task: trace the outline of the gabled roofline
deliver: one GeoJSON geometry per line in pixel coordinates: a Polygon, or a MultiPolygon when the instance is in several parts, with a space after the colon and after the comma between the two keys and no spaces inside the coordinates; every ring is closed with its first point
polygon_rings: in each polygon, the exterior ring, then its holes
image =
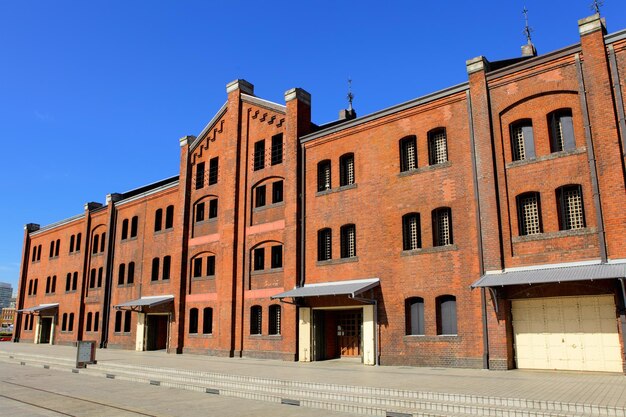
{"type": "Polygon", "coordinates": [[[30,233],[30,236],[35,236],[42,233],[58,227],[63,226],[70,223],[80,219],[84,218],[85,214],[81,212],[81,214],[76,215],[66,219],[52,223],[48,225],[42,227],[37,230],[30,233]]]}
{"type": "Polygon", "coordinates": [[[275,111],[279,112],[286,115],[286,106],[276,103],[250,95],[242,93],[241,96],[242,101],[246,102],[275,111]]]}
{"type": "Polygon", "coordinates": [[[299,143],[305,143],[315,139],[363,124],[396,113],[424,104],[434,101],[441,98],[465,91],[469,89],[469,82],[465,82],[460,84],[437,91],[381,110],[371,114],[347,121],[338,125],[335,125],[301,137],[299,143]]]}
{"type": "Polygon", "coordinates": [[[191,152],[199,145],[206,135],[213,127],[217,122],[225,113],[227,109],[228,102],[225,102],[222,106],[196,138],[189,147],[189,152],[191,152]]]}

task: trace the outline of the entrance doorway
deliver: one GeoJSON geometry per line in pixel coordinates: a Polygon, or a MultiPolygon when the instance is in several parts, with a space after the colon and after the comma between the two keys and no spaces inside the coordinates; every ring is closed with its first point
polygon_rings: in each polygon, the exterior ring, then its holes
{"type": "Polygon", "coordinates": [[[53,317],[40,317],[40,331],[39,344],[45,344],[50,343],[52,326],[53,321],[53,317]]]}
{"type": "Polygon", "coordinates": [[[147,337],[146,350],[161,350],[167,348],[169,315],[149,315],[147,317],[147,337]]]}
{"type": "Polygon", "coordinates": [[[313,360],[317,361],[322,360],[335,359],[343,357],[360,357],[362,349],[361,345],[362,341],[361,335],[362,331],[362,309],[357,310],[313,310],[313,360]]]}

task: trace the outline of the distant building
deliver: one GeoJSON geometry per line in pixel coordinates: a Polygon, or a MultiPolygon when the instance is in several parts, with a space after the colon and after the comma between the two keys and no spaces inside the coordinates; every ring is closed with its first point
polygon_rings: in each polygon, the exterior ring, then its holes
{"type": "Polygon", "coordinates": [[[3,308],[1,311],[0,322],[0,327],[4,329],[7,328],[12,328],[14,320],[15,314],[16,309],[13,307],[6,307],[8,308],[3,308]]]}
{"type": "Polygon", "coordinates": [[[9,283],[0,282],[0,309],[2,308],[9,307],[12,299],[13,290],[11,284],[9,283]]]}

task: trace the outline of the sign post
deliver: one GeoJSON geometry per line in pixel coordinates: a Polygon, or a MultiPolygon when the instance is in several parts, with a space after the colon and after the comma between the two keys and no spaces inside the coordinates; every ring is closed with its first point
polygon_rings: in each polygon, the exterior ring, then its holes
{"type": "Polygon", "coordinates": [[[95,359],[96,341],[77,341],[77,349],[76,368],[86,368],[86,364],[96,364],[97,362],[95,359]]]}

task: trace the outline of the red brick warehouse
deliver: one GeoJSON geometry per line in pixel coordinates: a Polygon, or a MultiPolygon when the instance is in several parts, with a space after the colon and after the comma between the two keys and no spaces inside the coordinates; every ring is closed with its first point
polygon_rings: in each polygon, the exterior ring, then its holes
{"type": "Polygon", "coordinates": [[[626,125],[624,98],[626,91],[626,30],[607,35],[604,20],[597,14],[578,22],[581,43],[537,57],[533,44],[523,45],[520,58],[491,62],[483,56],[466,61],[469,81],[359,118],[353,109],[341,111],[339,120],[322,126],[311,122],[311,95],[300,87],[285,92],[285,105],[256,98],[253,85],[241,79],[227,84],[227,101],[199,135],[181,138],[180,175],[124,193],[107,195],[106,204],[88,203],[81,215],[44,227],[29,223],[25,230],[14,341],[71,345],[81,340],[98,340],[101,347],[305,361],[353,357],[368,365],[389,364],[506,369],[519,368],[612,371],[624,372],[624,325],[626,321],[626,125]]]}

